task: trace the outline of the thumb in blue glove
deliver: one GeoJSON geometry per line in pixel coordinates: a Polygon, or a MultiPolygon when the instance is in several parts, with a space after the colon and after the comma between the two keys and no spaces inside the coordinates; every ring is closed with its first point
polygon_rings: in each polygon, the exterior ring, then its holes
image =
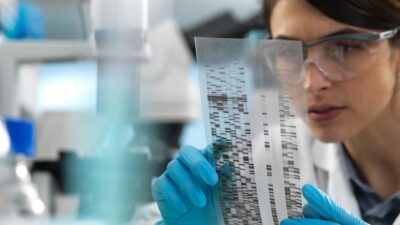
{"type": "Polygon", "coordinates": [[[214,202],[212,192],[212,186],[216,184],[218,179],[216,172],[207,159],[207,156],[212,150],[211,146],[202,151],[191,147],[185,147],[181,149],[177,158],[170,162],[165,173],[153,182],[152,189],[153,197],[157,202],[163,218],[158,224],[172,225],[214,225],[218,224],[217,213],[214,202]]]}
{"type": "Polygon", "coordinates": [[[327,195],[317,188],[310,184],[305,184],[302,189],[303,195],[308,202],[303,208],[303,213],[305,218],[294,218],[288,219],[281,221],[281,225],[368,225],[368,224],[350,213],[336,203],[327,195]]]}

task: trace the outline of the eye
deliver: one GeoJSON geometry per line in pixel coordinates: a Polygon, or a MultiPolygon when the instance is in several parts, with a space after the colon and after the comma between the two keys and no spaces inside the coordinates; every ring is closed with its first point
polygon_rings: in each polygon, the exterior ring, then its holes
{"type": "Polygon", "coordinates": [[[328,50],[335,54],[350,54],[359,52],[367,49],[365,42],[352,40],[337,40],[339,41],[335,41],[329,44],[328,50]]]}

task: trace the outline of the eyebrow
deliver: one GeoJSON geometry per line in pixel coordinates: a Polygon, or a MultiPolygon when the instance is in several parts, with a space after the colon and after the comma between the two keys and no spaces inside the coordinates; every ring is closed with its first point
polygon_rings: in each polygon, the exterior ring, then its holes
{"type": "MultiPolygon", "coordinates": [[[[360,31],[353,29],[349,28],[345,28],[337,31],[335,31],[324,36],[319,38],[320,39],[336,35],[349,34],[356,33],[360,33],[360,31]]],[[[276,37],[272,39],[283,40],[299,40],[299,39],[292,37],[283,35],[279,35],[276,37]]]]}

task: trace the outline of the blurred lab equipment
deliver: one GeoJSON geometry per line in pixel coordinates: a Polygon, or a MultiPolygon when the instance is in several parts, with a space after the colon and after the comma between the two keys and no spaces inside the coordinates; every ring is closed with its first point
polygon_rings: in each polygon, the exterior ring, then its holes
{"type": "Polygon", "coordinates": [[[8,39],[41,39],[45,38],[48,40],[84,40],[88,38],[90,34],[91,21],[89,17],[90,5],[90,0],[0,0],[1,10],[1,23],[4,35],[8,39]]]}
{"type": "Polygon", "coordinates": [[[2,158],[6,157],[9,152],[10,148],[10,141],[9,136],[6,129],[4,125],[4,123],[0,123],[0,158],[2,158]]]}
{"type": "MultiPolygon", "coordinates": [[[[2,65],[0,73],[0,83],[1,88],[0,99],[0,109],[1,115],[5,115],[15,117],[19,117],[32,118],[39,122],[36,110],[37,98],[36,100],[38,84],[35,75],[41,69],[35,65],[46,62],[69,61],[74,61],[84,58],[92,57],[92,47],[89,41],[57,40],[44,40],[39,42],[31,40],[5,40],[0,43],[1,52],[0,59],[2,65]],[[25,75],[24,71],[27,64],[32,64],[33,66],[27,70],[25,75]]],[[[51,206],[51,202],[52,188],[48,188],[51,180],[46,174],[34,172],[33,176],[33,180],[39,184],[39,189],[46,205],[51,206]]],[[[50,213],[49,207],[45,207],[46,213],[50,213]]],[[[57,134],[57,128],[51,132],[57,134]]],[[[50,19],[57,21],[56,16],[50,19]]],[[[57,12],[61,12],[62,8],[58,8],[57,12]]],[[[70,8],[65,8],[68,14],[70,8]]],[[[64,26],[65,29],[72,26],[64,26]]]]}
{"type": "MultiPolygon", "coordinates": [[[[98,75],[97,86],[97,115],[103,118],[107,125],[104,131],[104,137],[98,141],[98,145],[92,150],[93,154],[89,157],[93,160],[86,168],[86,163],[79,168],[79,172],[89,174],[85,187],[89,192],[80,192],[79,217],[84,218],[95,218],[108,224],[117,224],[129,221],[135,209],[136,200],[140,196],[132,191],[131,180],[141,180],[144,174],[138,171],[144,161],[140,160],[130,163],[126,163],[128,156],[131,152],[121,139],[129,132],[127,128],[138,117],[140,65],[150,58],[150,46],[147,41],[148,17],[148,0],[119,0],[115,1],[103,0],[91,1],[93,25],[93,34],[98,75]],[[128,179],[124,175],[127,171],[131,172],[132,179],[128,179]]],[[[80,185],[80,180],[70,180],[73,185],[80,185]]],[[[139,159],[135,154],[133,160],[139,159]]]]}
{"type": "Polygon", "coordinates": [[[86,40],[89,38],[91,30],[90,9],[90,0],[29,0],[34,4],[41,10],[44,20],[45,32],[45,36],[47,40],[86,40]]]}
{"type": "MultiPolygon", "coordinates": [[[[141,131],[136,134],[132,143],[139,148],[146,150],[149,157],[150,167],[153,172],[152,178],[160,175],[167,168],[167,164],[176,156],[181,145],[181,140],[185,126],[199,119],[200,103],[199,90],[195,83],[189,75],[192,64],[192,58],[188,47],[185,42],[182,34],[175,21],[171,19],[166,19],[153,28],[149,30],[149,42],[151,45],[154,53],[151,59],[143,64],[140,89],[139,120],[134,124],[135,130],[141,131]]],[[[160,213],[155,203],[142,202],[142,204],[137,209],[133,220],[135,224],[153,224],[160,219],[160,213]]],[[[149,200],[151,199],[150,182],[148,182],[142,192],[149,200]]]]}
{"type": "Polygon", "coordinates": [[[24,217],[41,216],[45,211],[45,206],[39,195],[37,188],[32,182],[28,166],[28,158],[32,158],[35,153],[34,144],[34,128],[32,122],[24,120],[8,119],[4,120],[10,139],[10,146],[8,154],[0,158],[0,197],[1,201],[0,214],[3,217],[24,217]]]}
{"type": "Polygon", "coordinates": [[[120,123],[118,122],[126,123],[136,117],[138,113],[139,91],[139,77],[141,64],[150,58],[150,46],[147,40],[148,18],[148,0],[121,0],[115,1],[100,0],[92,2],[93,31],[98,65],[98,113],[110,119],[117,120],[112,122],[120,123]]]}
{"type": "MultiPolygon", "coordinates": [[[[132,1],[122,0],[115,1],[99,0],[31,0],[43,14],[46,40],[39,42],[25,40],[17,42],[7,41],[0,43],[0,53],[0,61],[3,65],[0,69],[0,115],[34,118],[38,125],[37,139],[38,153],[33,165],[34,177],[49,214],[76,212],[76,206],[80,217],[104,218],[117,211],[124,212],[116,216],[126,221],[134,213],[142,210],[133,203],[146,204],[152,200],[150,194],[151,177],[159,175],[174,156],[179,148],[180,138],[185,124],[198,119],[199,92],[188,74],[193,60],[178,26],[173,20],[146,14],[152,12],[148,7],[156,5],[163,11],[172,8],[173,0],[160,2],[139,0],[132,1]],[[81,60],[88,62],[91,71],[79,72],[99,74],[91,82],[98,84],[97,90],[88,89],[96,98],[92,104],[98,108],[72,110],[68,109],[48,110],[41,110],[37,96],[40,86],[41,73],[45,67],[64,63],[71,64],[80,64],[81,60]],[[26,78],[22,73],[28,72],[22,68],[28,64],[41,65],[31,70],[37,77],[26,78]],[[122,189],[107,189],[108,182],[126,188],[122,189]],[[64,204],[64,200],[69,197],[72,204],[64,204]],[[111,193],[108,199],[103,193],[111,193]],[[106,183],[103,189],[97,188],[106,183]],[[73,199],[79,197],[78,203],[73,199]],[[133,7],[134,3],[141,7],[133,7]],[[160,7],[165,4],[169,7],[160,7]]],[[[58,89],[59,92],[73,93],[73,89],[58,89]]],[[[65,67],[58,70],[65,72],[65,67]]],[[[53,93],[47,95],[59,96],[53,93]]]]}
{"type": "Polygon", "coordinates": [[[139,115],[134,127],[139,131],[134,138],[135,145],[148,146],[152,160],[160,162],[167,163],[171,160],[179,147],[179,142],[184,125],[199,118],[199,91],[193,80],[189,77],[189,71],[193,60],[182,35],[175,21],[170,18],[161,22],[151,30],[150,28],[148,39],[153,49],[153,54],[150,60],[144,63],[141,68],[140,85],[140,94],[139,115]]]}
{"type": "Polygon", "coordinates": [[[24,109],[19,100],[20,86],[20,79],[17,72],[20,65],[28,63],[36,63],[48,61],[64,60],[64,61],[81,59],[90,57],[92,54],[92,48],[90,43],[86,41],[45,41],[41,42],[33,41],[6,41],[1,43],[0,44],[0,62],[2,66],[0,69],[0,115],[15,117],[19,117],[22,113],[24,109]]]}
{"type": "MultiPolygon", "coordinates": [[[[124,163],[131,166],[121,173],[134,177],[135,171],[144,171],[141,178],[137,176],[134,187],[132,183],[125,184],[134,192],[138,190],[142,191],[135,201],[145,203],[152,201],[150,190],[151,178],[159,175],[165,168],[169,160],[173,158],[178,148],[182,130],[185,124],[197,120],[199,109],[199,98],[197,88],[189,76],[192,58],[176,23],[172,20],[164,20],[149,31],[148,40],[153,49],[153,56],[147,61],[143,62],[139,77],[140,89],[138,116],[128,123],[124,137],[119,136],[119,145],[128,147],[129,152],[123,154],[124,158],[132,163],[124,163]],[[135,155],[139,160],[142,169],[137,170],[135,161],[135,155]],[[166,40],[172,45],[164,45],[166,40]]],[[[95,179],[92,175],[102,175],[105,169],[95,165],[96,159],[101,160],[99,144],[95,142],[106,138],[105,132],[101,133],[107,126],[104,117],[90,113],[81,113],[69,106],[63,108],[47,105],[47,109],[57,109],[62,111],[44,112],[38,119],[38,147],[40,151],[33,170],[51,172],[54,176],[56,183],[60,185],[61,192],[68,195],[79,194],[80,199],[89,199],[90,192],[86,189],[71,187],[71,183],[63,181],[65,177],[69,177],[68,181],[81,181],[85,183],[77,183],[77,187],[85,187],[88,179],[95,179]],[[81,165],[84,169],[79,173],[67,171],[68,165],[81,165]]],[[[39,74],[39,80],[50,76],[52,71],[48,70],[37,71],[49,75],[39,74]]],[[[91,65],[86,67],[85,74],[94,74],[97,70],[91,65]]],[[[49,89],[46,93],[51,96],[56,96],[59,89],[53,91],[49,89]]],[[[87,94],[92,96],[97,94],[96,90],[89,89],[87,94]]],[[[70,85],[76,86],[85,80],[78,80],[70,85]]],[[[73,71],[72,65],[61,67],[73,71]]],[[[93,208],[93,203],[87,202],[87,207],[93,208]]],[[[96,82],[96,78],[91,76],[92,82],[96,82]]],[[[28,110],[31,111],[42,111],[46,109],[28,110]]],[[[127,197],[124,201],[132,203],[127,197]]],[[[57,210],[51,206],[51,210],[57,210]]]]}
{"type": "Polygon", "coordinates": [[[172,19],[163,20],[148,31],[148,41],[152,48],[152,57],[147,61],[142,63],[140,74],[140,95],[139,120],[144,121],[149,121],[172,122],[181,121],[186,122],[196,120],[198,117],[199,92],[198,88],[189,75],[189,71],[193,62],[193,59],[189,51],[182,34],[176,22],[172,19]]]}

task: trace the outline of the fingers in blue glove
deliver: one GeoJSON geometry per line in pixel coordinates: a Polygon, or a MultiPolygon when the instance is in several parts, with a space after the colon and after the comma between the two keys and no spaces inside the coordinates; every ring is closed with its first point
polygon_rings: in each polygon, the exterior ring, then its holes
{"type": "Polygon", "coordinates": [[[167,209],[171,207],[172,207],[176,210],[176,214],[181,215],[186,213],[189,209],[178,190],[170,179],[169,177],[164,174],[163,174],[152,185],[152,190],[153,198],[159,203],[160,209],[162,208],[167,209]]]}
{"type": "Polygon", "coordinates": [[[201,152],[193,147],[188,146],[181,149],[178,158],[178,160],[182,162],[184,166],[186,166],[194,175],[202,180],[205,184],[210,185],[215,185],[219,179],[215,170],[202,154],[201,152]]]}
{"type": "Polygon", "coordinates": [[[192,205],[198,208],[204,207],[207,203],[206,196],[202,188],[209,185],[216,185],[218,178],[215,170],[207,160],[203,154],[209,154],[208,150],[199,151],[199,150],[193,147],[186,147],[181,149],[178,157],[169,164],[165,173],[157,179],[155,181],[152,186],[153,197],[158,203],[161,211],[164,212],[171,211],[172,208],[177,210],[173,213],[167,213],[166,215],[172,219],[179,218],[189,211],[192,205]]]}
{"type": "Polygon", "coordinates": [[[302,191],[305,198],[308,202],[310,207],[318,214],[326,220],[335,222],[339,224],[346,225],[367,225],[367,223],[363,221],[359,218],[353,215],[337,204],[328,196],[317,188],[310,184],[303,185],[302,191]]]}
{"type": "Polygon", "coordinates": [[[321,220],[317,219],[301,218],[292,218],[290,219],[282,220],[280,224],[281,225],[341,225],[339,224],[334,222],[321,220]]]}
{"type": "Polygon", "coordinates": [[[210,144],[206,146],[206,148],[200,150],[201,153],[205,159],[209,162],[210,162],[213,160],[209,158],[211,157],[212,159],[213,155],[213,152],[214,144],[210,144]]]}
{"type": "Polygon", "coordinates": [[[307,204],[303,206],[303,214],[305,218],[316,219],[324,219],[321,215],[316,212],[312,206],[308,203],[307,204]]]}
{"type": "Polygon", "coordinates": [[[167,174],[175,184],[186,196],[192,203],[195,207],[200,208],[205,206],[206,204],[206,199],[205,195],[199,185],[196,184],[191,177],[186,169],[179,160],[174,160],[168,164],[167,170],[167,174]]]}
{"type": "Polygon", "coordinates": [[[162,220],[161,220],[155,223],[157,224],[154,225],[165,225],[164,221],[162,220]]]}

